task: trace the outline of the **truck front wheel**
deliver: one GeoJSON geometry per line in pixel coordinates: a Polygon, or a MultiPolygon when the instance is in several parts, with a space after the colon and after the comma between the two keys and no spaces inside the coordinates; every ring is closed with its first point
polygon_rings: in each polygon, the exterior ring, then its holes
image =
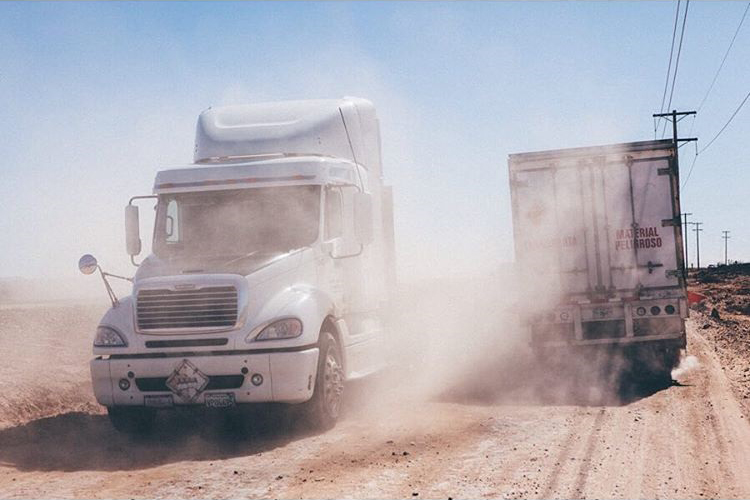
{"type": "Polygon", "coordinates": [[[152,429],[156,414],[155,410],[152,408],[121,406],[107,407],[108,415],[111,423],[116,430],[123,433],[135,436],[148,434],[152,429]]]}
{"type": "Polygon", "coordinates": [[[319,429],[329,429],[334,426],[339,416],[344,390],[344,374],[339,346],[333,334],[326,332],[321,332],[320,351],[315,385],[312,398],[307,402],[303,404],[303,410],[306,418],[312,427],[319,429]]]}

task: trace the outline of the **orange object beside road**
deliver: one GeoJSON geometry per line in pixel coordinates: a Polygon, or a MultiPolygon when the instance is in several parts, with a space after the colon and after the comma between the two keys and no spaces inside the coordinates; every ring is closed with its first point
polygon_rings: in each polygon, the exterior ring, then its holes
{"type": "Polygon", "coordinates": [[[688,304],[692,304],[699,303],[706,299],[705,295],[690,291],[688,291],[688,304]]]}

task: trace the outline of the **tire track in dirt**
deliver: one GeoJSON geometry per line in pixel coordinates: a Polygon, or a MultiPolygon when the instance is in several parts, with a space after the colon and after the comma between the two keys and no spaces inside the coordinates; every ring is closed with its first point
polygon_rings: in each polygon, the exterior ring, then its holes
{"type": "Polygon", "coordinates": [[[744,464],[748,448],[738,439],[732,437],[730,432],[745,433],[750,432],[750,428],[737,413],[734,419],[728,407],[737,403],[734,399],[726,400],[727,391],[712,386],[726,383],[720,367],[714,363],[713,354],[695,334],[689,336],[689,351],[700,358],[700,367],[679,380],[684,383],[664,389],[625,406],[607,408],[608,419],[599,438],[600,442],[593,454],[587,480],[580,492],[568,492],[567,496],[606,498],[637,498],[650,497],[671,498],[700,497],[727,498],[747,497],[747,481],[740,476],[747,468],[744,464]]]}
{"type": "Polygon", "coordinates": [[[705,379],[701,385],[703,405],[707,414],[706,419],[710,433],[711,448],[718,451],[718,460],[712,464],[714,471],[714,484],[718,485],[720,496],[746,498],[750,497],[750,468],[747,464],[750,456],[750,427],[731,388],[729,381],[725,375],[716,355],[704,338],[694,331],[693,344],[700,350],[702,363],[705,368],[705,379]]]}
{"type": "Polygon", "coordinates": [[[597,445],[597,440],[608,414],[605,408],[599,408],[593,416],[590,410],[579,410],[575,412],[576,417],[582,420],[575,425],[569,428],[568,433],[561,446],[551,470],[547,483],[539,498],[560,498],[579,497],[588,477],[593,455],[597,445]]]}
{"type": "Polygon", "coordinates": [[[580,459],[576,479],[569,496],[571,497],[581,497],[587,479],[591,470],[592,463],[592,459],[600,432],[607,415],[606,409],[602,408],[596,416],[594,420],[586,442],[582,458],[580,459]]]}
{"type": "Polygon", "coordinates": [[[537,408],[497,406],[495,410],[496,414],[490,425],[485,427],[477,443],[462,451],[457,460],[451,459],[442,466],[430,469],[430,474],[425,477],[427,482],[436,486],[427,490],[428,497],[457,496],[495,498],[499,497],[510,498],[538,496],[541,492],[547,463],[552,460],[553,450],[562,437],[561,431],[567,422],[569,409],[565,409],[540,423],[532,416],[538,413],[537,408]]]}
{"type": "MultiPolygon", "coordinates": [[[[445,467],[476,447],[477,442],[486,434],[494,419],[492,407],[468,412],[459,405],[453,405],[450,412],[454,417],[434,419],[425,427],[407,425],[394,428],[369,429],[370,437],[363,443],[342,440],[326,451],[326,456],[302,460],[298,466],[299,472],[292,480],[292,484],[270,489],[269,495],[289,497],[330,496],[368,496],[368,491],[378,491],[369,495],[383,495],[387,497],[405,497],[421,491],[425,495],[425,489],[439,482],[439,470],[445,471],[445,467]]],[[[360,429],[355,433],[368,432],[358,425],[360,429]]]]}
{"type": "MultiPolygon", "coordinates": [[[[587,422],[581,422],[576,426],[572,426],[568,429],[553,466],[547,483],[543,490],[541,498],[549,498],[555,495],[559,487],[559,482],[563,471],[567,470],[572,452],[576,443],[580,438],[580,427],[589,428],[591,424],[587,422]]],[[[579,418],[583,418],[588,413],[582,410],[579,410],[574,413],[579,418]]],[[[590,419],[594,425],[596,424],[596,418],[590,419]]],[[[592,431],[593,427],[589,430],[592,431]]]]}

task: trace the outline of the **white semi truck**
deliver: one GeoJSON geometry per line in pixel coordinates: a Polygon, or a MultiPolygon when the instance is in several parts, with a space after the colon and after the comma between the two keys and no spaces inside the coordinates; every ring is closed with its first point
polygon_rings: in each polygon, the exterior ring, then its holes
{"type": "Polygon", "coordinates": [[[509,169],[516,258],[531,306],[525,315],[533,346],[541,353],[557,352],[559,348],[579,348],[587,346],[605,346],[625,352],[634,360],[636,371],[662,376],[669,374],[686,342],[684,321],[688,317],[676,152],[671,140],[662,140],[509,155],[509,169]]]}
{"type": "Polygon", "coordinates": [[[139,265],[132,282],[132,295],[117,300],[97,260],[86,254],[78,264],[83,273],[101,272],[113,303],[96,330],[90,367],[96,400],[107,408],[112,424],[121,431],[147,430],[158,409],[187,405],[222,407],[261,402],[301,404],[315,426],[331,427],[338,418],[345,382],[375,373],[383,366],[384,313],[395,278],[391,189],[383,184],[378,120],[373,105],[365,99],[346,98],[339,100],[296,101],[210,108],[198,117],[193,164],[157,172],[152,196],[134,197],[126,208],[126,245],[132,261],[141,252],[137,199],[156,199],[152,252],[139,265]]]}

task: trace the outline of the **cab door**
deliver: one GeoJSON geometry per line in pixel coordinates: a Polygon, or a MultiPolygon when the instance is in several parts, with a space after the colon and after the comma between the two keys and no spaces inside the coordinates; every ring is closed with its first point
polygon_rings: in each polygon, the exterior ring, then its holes
{"type": "Polygon", "coordinates": [[[337,318],[345,322],[346,328],[341,332],[346,361],[345,366],[348,379],[364,376],[377,370],[383,365],[380,358],[382,337],[382,325],[377,316],[377,302],[368,295],[367,278],[364,273],[366,260],[372,249],[367,245],[360,243],[356,235],[355,204],[356,188],[352,186],[332,187],[325,190],[324,248],[331,250],[322,269],[325,276],[324,280],[336,302],[337,318]]]}
{"type": "Polygon", "coordinates": [[[318,260],[318,270],[321,286],[332,299],[336,305],[337,313],[342,315],[345,311],[344,281],[341,260],[335,257],[340,253],[343,244],[344,228],[342,195],[340,187],[329,187],[324,190],[323,245],[321,254],[318,260]]]}

